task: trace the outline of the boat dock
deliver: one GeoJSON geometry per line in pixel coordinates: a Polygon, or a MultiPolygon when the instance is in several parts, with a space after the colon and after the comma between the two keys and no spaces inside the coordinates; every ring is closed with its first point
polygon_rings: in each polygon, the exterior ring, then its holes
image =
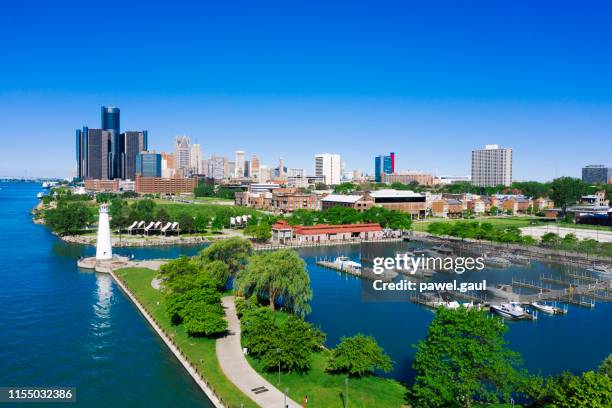
{"type": "Polygon", "coordinates": [[[350,275],[372,280],[381,280],[387,282],[391,281],[398,275],[395,272],[386,270],[382,275],[375,274],[371,268],[356,268],[347,264],[341,264],[335,261],[331,261],[326,258],[317,258],[315,262],[317,265],[325,268],[335,270],[350,275]]]}

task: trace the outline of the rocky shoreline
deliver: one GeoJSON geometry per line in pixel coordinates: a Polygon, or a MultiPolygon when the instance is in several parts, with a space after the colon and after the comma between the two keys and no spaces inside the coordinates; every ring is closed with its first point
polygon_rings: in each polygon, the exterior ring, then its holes
{"type": "MultiPolygon", "coordinates": [[[[136,238],[127,236],[122,238],[112,237],[112,245],[114,248],[123,247],[137,247],[160,246],[190,245],[199,244],[210,243],[212,240],[205,236],[188,237],[173,236],[169,237],[138,237],[136,238]]],[[[59,238],[66,242],[83,245],[96,246],[96,236],[72,235],[66,235],[59,238]]]]}

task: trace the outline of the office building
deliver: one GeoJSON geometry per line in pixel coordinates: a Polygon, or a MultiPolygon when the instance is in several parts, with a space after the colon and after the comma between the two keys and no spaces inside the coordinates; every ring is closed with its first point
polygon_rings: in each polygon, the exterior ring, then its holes
{"type": "Polygon", "coordinates": [[[83,179],[112,179],[119,178],[124,179],[133,177],[134,173],[136,153],[147,149],[147,131],[128,131],[120,134],[120,108],[102,106],[101,111],[101,128],[97,129],[85,127],[76,131],[76,145],[77,177],[83,179]]]}
{"type": "Polygon", "coordinates": [[[304,177],[305,175],[305,170],[302,168],[289,168],[287,172],[287,177],[304,177]]]}
{"type": "Polygon", "coordinates": [[[259,180],[260,168],[260,162],[258,156],[254,155],[252,155],[250,162],[249,177],[255,180],[259,180]]]}
{"type": "Polygon", "coordinates": [[[162,177],[162,158],[161,154],[158,154],[153,151],[143,151],[136,155],[136,163],[135,174],[138,174],[144,177],[162,177]]]}
{"type": "Polygon", "coordinates": [[[191,157],[191,152],[190,141],[188,136],[184,135],[185,136],[178,136],[175,138],[174,149],[174,168],[182,174],[184,175],[188,173],[190,168],[191,162],[190,155],[191,157]]]}
{"type": "Polygon", "coordinates": [[[196,177],[189,178],[183,177],[174,177],[166,179],[159,177],[145,177],[137,174],[135,180],[135,192],[142,194],[165,194],[169,195],[193,193],[194,190],[198,183],[199,179],[196,177]]]}
{"type": "Polygon", "coordinates": [[[315,176],[323,176],[325,179],[325,184],[330,185],[336,185],[340,184],[342,171],[341,156],[337,154],[324,153],[315,155],[315,176]]]}
{"type": "Polygon", "coordinates": [[[392,152],[388,155],[380,155],[375,157],[375,182],[383,182],[383,174],[393,174],[395,171],[395,154],[396,153],[392,152]]]}
{"type": "Polygon", "coordinates": [[[472,151],[472,157],[471,178],[473,185],[481,187],[493,187],[499,185],[510,186],[512,182],[512,149],[508,148],[501,148],[496,144],[486,145],[485,149],[472,151]]]}
{"type": "Polygon", "coordinates": [[[235,159],[234,163],[235,163],[234,171],[231,173],[234,177],[239,178],[243,178],[245,174],[245,152],[241,150],[235,152],[235,159]]]}
{"type": "Polygon", "coordinates": [[[195,143],[191,145],[190,150],[190,157],[189,155],[190,164],[189,166],[191,174],[203,174],[202,165],[202,153],[200,144],[195,143]]]}
{"type": "Polygon", "coordinates": [[[208,177],[217,180],[221,180],[225,178],[225,173],[227,165],[227,160],[225,157],[215,156],[213,155],[208,161],[208,177]]]}
{"type": "Polygon", "coordinates": [[[601,183],[606,184],[612,184],[612,168],[607,167],[603,165],[588,165],[582,168],[582,180],[584,183],[593,184],[601,183]]]}
{"type": "Polygon", "coordinates": [[[382,174],[382,182],[389,184],[395,183],[396,182],[404,184],[409,184],[415,182],[419,184],[419,185],[430,186],[434,185],[434,180],[433,175],[417,171],[405,171],[407,172],[393,173],[389,174],[385,173],[382,174]]]}
{"type": "Polygon", "coordinates": [[[121,150],[121,157],[120,178],[125,179],[134,180],[136,167],[136,156],[142,151],[147,150],[148,144],[148,138],[147,131],[126,131],[120,135],[120,140],[123,146],[121,150]]]}

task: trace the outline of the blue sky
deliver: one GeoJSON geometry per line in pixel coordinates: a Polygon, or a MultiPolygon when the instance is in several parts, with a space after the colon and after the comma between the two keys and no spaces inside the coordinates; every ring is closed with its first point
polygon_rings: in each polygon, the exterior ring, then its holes
{"type": "Polygon", "coordinates": [[[579,176],[581,165],[592,163],[612,164],[612,30],[609,23],[612,5],[606,1],[566,2],[457,1],[349,2],[338,1],[270,2],[43,2],[21,1],[3,5],[0,21],[0,143],[0,175],[68,176],[74,164],[74,129],[84,125],[99,126],[99,109],[104,103],[122,108],[122,129],[149,129],[150,147],[169,151],[174,135],[185,133],[203,146],[205,156],[215,153],[231,156],[239,148],[259,155],[263,162],[274,165],[281,156],[289,166],[312,169],[314,153],[335,152],[342,154],[348,168],[372,172],[374,154],[396,150],[400,169],[418,169],[441,174],[469,174],[471,149],[495,142],[514,149],[514,178],[544,180],[563,175],[579,176]]]}

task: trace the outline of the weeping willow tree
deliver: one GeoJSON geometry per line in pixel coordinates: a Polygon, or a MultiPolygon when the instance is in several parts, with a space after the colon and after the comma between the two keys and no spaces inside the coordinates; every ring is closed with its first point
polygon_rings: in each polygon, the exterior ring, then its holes
{"type": "Polygon", "coordinates": [[[310,279],[306,269],[306,264],[294,250],[283,249],[278,251],[260,253],[252,256],[249,260],[245,269],[239,272],[236,278],[236,288],[246,296],[256,295],[260,300],[268,300],[271,309],[275,310],[279,304],[285,309],[301,316],[308,314],[312,310],[309,303],[312,298],[312,291],[310,285],[310,279]]]}

